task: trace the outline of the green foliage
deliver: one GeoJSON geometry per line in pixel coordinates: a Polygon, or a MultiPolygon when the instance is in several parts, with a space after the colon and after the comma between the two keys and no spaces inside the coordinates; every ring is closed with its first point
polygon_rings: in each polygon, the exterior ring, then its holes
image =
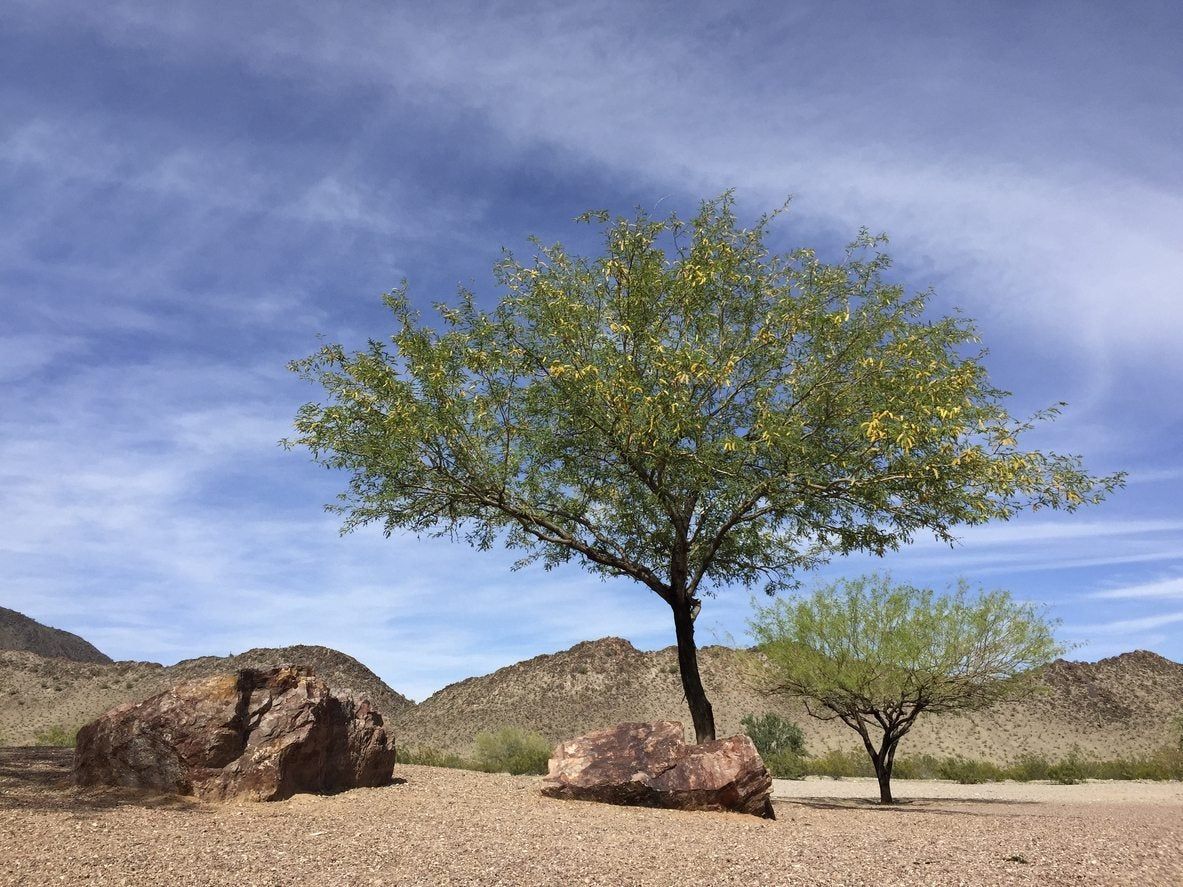
{"type": "Polygon", "coordinates": [[[1049,780],[1052,763],[1045,757],[1041,755],[1025,755],[1020,757],[1006,769],[1006,778],[1022,782],[1049,780]]]}
{"type": "Polygon", "coordinates": [[[761,716],[745,715],[740,722],[744,731],[752,740],[761,757],[767,761],[768,757],[783,752],[799,757],[805,754],[805,745],[804,734],[799,726],[775,713],[770,712],[761,716]]]}
{"type": "Polygon", "coordinates": [[[901,779],[934,779],[943,778],[940,772],[942,766],[947,759],[928,754],[923,754],[895,759],[893,767],[893,777],[901,779]]]}
{"type": "Polygon", "coordinates": [[[549,567],[574,559],[591,571],[636,578],[664,597],[735,583],[776,588],[833,552],[887,552],[924,530],[951,541],[954,527],[1008,517],[1026,507],[1074,508],[1103,498],[1123,477],[1091,478],[1076,457],[1022,450],[1018,440],[1052,409],[1024,422],[1008,415],[1001,391],[989,385],[972,324],[959,317],[926,317],[924,299],[882,279],[890,263],[879,238],[862,233],[839,263],[825,263],[809,248],[775,255],[764,242],[775,212],[748,228],[738,226],[730,194],[705,202],[693,220],[584,216],[603,227],[603,254],[590,259],[535,242],[539,254],[524,264],[507,252],[494,270],[504,296],[490,312],[464,290],[455,304],[438,304],[439,328],[421,322],[403,287],[385,297],[394,319],[393,335],[353,354],[333,343],[291,367],[323,388],[328,400],[300,408],[291,445],[305,446],[319,462],[351,473],[349,488],[336,508],[348,530],[365,523],[465,539],[484,549],[502,540],[549,567]]]}
{"type": "MultiPolygon", "coordinates": [[[[964,784],[977,784],[1010,780],[1018,782],[1049,781],[1061,784],[1075,784],[1090,779],[1183,781],[1183,752],[1168,747],[1148,756],[1123,759],[1097,760],[1084,758],[1076,751],[1054,762],[1037,755],[1023,756],[1010,765],[1001,766],[987,761],[960,756],[940,757],[926,754],[899,758],[894,762],[893,777],[897,779],[948,779],[964,784]]],[[[848,750],[828,752],[820,756],[799,759],[801,771],[806,775],[835,777],[874,776],[874,770],[867,756],[848,750]]]]}
{"type": "Polygon", "coordinates": [[[940,778],[955,781],[962,784],[978,784],[990,781],[998,781],[1005,778],[1002,769],[988,762],[957,757],[943,759],[938,766],[938,773],[940,778]]]}
{"type": "Polygon", "coordinates": [[[1029,690],[1030,671],[1064,652],[1055,641],[1050,623],[1033,604],[1016,602],[1004,591],[973,593],[963,580],[951,593],[939,596],[931,590],[893,583],[889,576],[871,575],[820,586],[812,595],[780,600],[758,609],[749,626],[767,665],[767,689],[803,697],[820,708],[819,716],[841,718],[845,723],[869,725],[873,711],[911,727],[913,715],[979,709],[1029,690]]]}
{"type": "Polygon", "coordinates": [[[34,740],[34,745],[38,746],[71,748],[75,747],[77,730],[71,730],[59,725],[55,725],[47,730],[37,733],[34,740]]]}
{"type": "Polygon", "coordinates": [[[399,747],[396,754],[397,763],[406,764],[449,768],[474,770],[479,769],[475,763],[456,754],[428,746],[411,749],[406,749],[399,747]]]}
{"type": "Polygon", "coordinates": [[[527,732],[514,728],[504,728],[493,733],[482,732],[475,738],[477,768],[490,772],[504,772],[516,775],[527,774],[546,774],[552,749],[551,744],[537,733],[527,732]]]}
{"type": "Polygon", "coordinates": [[[803,763],[806,775],[826,776],[834,778],[853,777],[870,777],[875,775],[873,766],[866,755],[847,750],[829,750],[820,756],[811,756],[804,759],[803,763]]]}
{"type": "MultiPolygon", "coordinates": [[[[1031,604],[1016,602],[1004,591],[973,593],[963,580],[948,594],[939,597],[931,590],[893,583],[888,576],[871,575],[820,586],[810,595],[801,595],[756,608],[750,627],[757,644],[765,691],[804,697],[810,715],[824,719],[837,719],[858,733],[880,778],[884,802],[890,801],[889,785],[897,746],[923,712],[937,713],[978,709],[1032,691],[1031,671],[1062,653],[1047,619],[1031,604]]],[[[962,767],[958,772],[968,777],[974,774],[962,767]]]]}
{"type": "Polygon", "coordinates": [[[1048,777],[1051,781],[1061,784],[1069,785],[1083,783],[1087,777],[1086,767],[1078,749],[1074,747],[1068,756],[1050,767],[1048,771],[1048,777]]]}
{"type": "Polygon", "coordinates": [[[801,779],[808,774],[807,758],[800,754],[786,749],[761,755],[763,761],[772,777],[782,779],[801,779]]]}
{"type": "MultiPolygon", "coordinates": [[[[884,239],[862,232],[839,262],[824,262],[809,248],[776,255],[764,243],[775,212],[746,229],[738,225],[730,193],[704,203],[694,219],[618,218],[591,212],[581,220],[603,226],[603,253],[587,258],[535,241],[537,255],[523,263],[507,252],[493,270],[504,295],[491,311],[464,290],[454,304],[437,303],[438,323],[424,323],[411,305],[405,285],[386,296],[395,331],[356,353],[332,343],[290,367],[325,391],[326,403],[307,403],[297,413],[291,446],[305,446],[320,464],[349,472],[350,482],[335,507],[346,531],[368,524],[467,541],[484,550],[500,542],[549,568],[572,561],[603,576],[628,576],[647,586],[673,607],[682,651],[693,648],[692,620],[703,592],[736,584],[776,590],[835,553],[893,551],[923,530],[950,542],[956,527],[1007,518],[1024,508],[1074,508],[1103,499],[1124,477],[1090,478],[1078,457],[1022,449],[1019,440],[1056,407],[1026,420],[1013,418],[1003,404],[1006,393],[990,386],[971,322],[925,315],[925,298],[885,281],[884,239]]],[[[682,679],[700,739],[715,730],[697,672],[682,679]]]]}

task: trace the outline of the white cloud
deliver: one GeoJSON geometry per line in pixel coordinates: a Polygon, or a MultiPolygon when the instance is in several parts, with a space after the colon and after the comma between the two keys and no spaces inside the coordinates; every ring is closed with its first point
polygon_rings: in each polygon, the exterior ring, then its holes
{"type": "Polygon", "coordinates": [[[1091,597],[1107,599],[1142,599],[1183,598],[1183,577],[1174,577],[1168,579],[1145,583],[1141,583],[1103,590],[1093,593],[1091,597]]]}
{"type": "MultiPolygon", "coordinates": [[[[326,254],[358,233],[423,242],[474,230],[495,210],[476,196],[426,188],[363,161],[381,157],[388,129],[359,127],[331,156],[305,154],[299,140],[282,138],[265,147],[192,131],[163,115],[110,117],[45,107],[26,120],[11,119],[0,143],[0,173],[27,190],[19,221],[0,245],[0,265],[54,293],[104,293],[99,307],[81,314],[75,302],[19,294],[20,306],[44,324],[0,340],[0,380],[13,382],[67,366],[62,379],[8,399],[0,444],[0,549],[5,553],[4,602],[81,632],[120,655],[174,657],[299,641],[331,644],[366,660],[400,690],[421,696],[446,680],[599,634],[618,633],[659,643],[668,638],[667,613],[651,594],[624,584],[601,585],[573,571],[508,574],[509,557],[440,543],[362,534],[339,541],[333,521],[315,511],[340,482],[275,447],[298,400],[280,380],[282,358],[126,353],[122,363],[72,366],[109,331],[173,332],[186,325],[161,312],[187,299],[177,284],[248,220],[263,253],[302,232],[326,254]],[[140,228],[87,254],[41,255],[36,243],[75,216],[81,196],[110,195],[140,228]]],[[[1146,429],[1110,427],[1105,413],[1130,390],[1183,373],[1181,305],[1183,197],[1068,145],[1007,155],[992,138],[968,149],[935,145],[933,125],[903,133],[892,92],[960,103],[964,81],[943,82],[906,66],[851,85],[834,66],[810,69],[791,55],[756,59],[719,12],[687,8],[683,22],[719,15],[699,34],[672,20],[655,29],[643,6],[587,4],[547,9],[375,6],[350,14],[333,5],[291,3],[281,15],[251,4],[11,3],[14,27],[88,29],[122,51],[146,51],[156,60],[238,65],[319,95],[373,91],[373,113],[395,125],[408,114],[477,131],[513,165],[541,153],[564,165],[684,198],[738,186],[744,207],[772,207],[791,191],[799,197],[778,237],[804,220],[815,228],[850,234],[861,224],[888,229],[921,273],[948,273],[942,295],[1035,353],[1058,354],[1085,401],[1055,433],[1075,450],[1118,446],[1146,429]],[[1119,377],[1124,362],[1155,371],[1119,377]]],[[[1182,521],[1131,516],[1127,519],[1076,518],[967,529],[956,552],[923,539],[895,557],[910,569],[984,574],[1179,561],[1182,521]]],[[[234,282],[209,284],[195,310],[253,330],[280,321],[345,337],[359,318],[314,307],[306,294],[234,282]]],[[[1181,614],[1161,613],[1083,628],[1142,640],[1181,614]]],[[[1100,597],[1173,600],[1175,579],[1102,590],[1100,597]]],[[[743,594],[710,603],[705,618],[733,627],[743,594]]],[[[821,10],[801,7],[780,25],[805,32],[821,10]]],[[[889,67],[907,61],[908,45],[884,47],[889,67]]],[[[1131,480],[1179,479],[1169,467],[1131,480]]],[[[444,164],[450,146],[428,145],[444,164]]]]}
{"type": "Polygon", "coordinates": [[[1079,626],[1074,626],[1064,629],[1067,633],[1078,635],[1132,635],[1140,632],[1144,632],[1183,622],[1183,612],[1172,612],[1079,626]]]}

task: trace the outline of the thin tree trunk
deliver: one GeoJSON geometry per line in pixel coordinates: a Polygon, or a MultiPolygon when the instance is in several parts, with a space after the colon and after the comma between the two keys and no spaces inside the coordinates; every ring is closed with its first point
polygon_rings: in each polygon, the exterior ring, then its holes
{"type": "Polygon", "coordinates": [[[890,783],[891,777],[890,768],[886,766],[880,766],[877,761],[876,769],[880,792],[880,799],[882,804],[893,804],[894,800],[891,791],[890,783]]]}
{"type": "Polygon", "coordinates": [[[701,681],[697,659],[697,650],[694,638],[694,625],[690,600],[684,595],[672,602],[676,633],[679,665],[683,687],[695,730],[696,742],[700,744],[715,740],[715,726],[712,707],[707,697],[701,681]]]}
{"type": "Polygon", "coordinates": [[[872,756],[880,789],[881,803],[886,804],[895,803],[891,791],[891,779],[893,770],[896,744],[893,743],[889,745],[885,744],[877,755],[872,756]]]}

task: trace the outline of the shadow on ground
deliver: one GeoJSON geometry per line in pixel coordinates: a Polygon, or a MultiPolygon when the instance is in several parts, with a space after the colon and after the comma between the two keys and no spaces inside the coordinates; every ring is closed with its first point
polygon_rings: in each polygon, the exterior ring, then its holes
{"type": "Polygon", "coordinates": [[[202,809],[200,803],[185,797],[141,790],[110,788],[78,788],[72,781],[73,749],[64,748],[23,747],[19,748],[0,748],[0,810],[26,810],[59,811],[80,814],[131,806],[198,812],[202,809]]]}
{"type": "Polygon", "coordinates": [[[805,797],[801,798],[774,798],[774,804],[779,807],[804,807],[817,810],[856,810],[875,811],[885,814],[920,814],[966,816],[985,816],[1005,813],[1007,808],[1012,808],[1017,814],[1020,810],[1040,806],[1038,801],[1003,799],[930,798],[912,799],[897,799],[893,804],[885,805],[874,799],[866,798],[838,798],[805,797]],[[1000,809],[984,810],[966,809],[975,807],[987,807],[1000,809]]]}
{"type": "MultiPolygon", "coordinates": [[[[74,784],[72,776],[73,750],[68,748],[21,747],[17,748],[0,748],[0,810],[54,810],[82,815],[127,806],[207,814],[212,808],[208,804],[191,797],[140,789],[105,787],[81,788],[74,784]]],[[[390,785],[406,784],[405,778],[393,778],[390,785]]]]}

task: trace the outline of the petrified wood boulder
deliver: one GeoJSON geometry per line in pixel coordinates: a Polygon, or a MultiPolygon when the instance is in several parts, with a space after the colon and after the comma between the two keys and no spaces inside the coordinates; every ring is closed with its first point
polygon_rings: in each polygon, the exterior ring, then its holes
{"type": "Polygon", "coordinates": [[[380,786],[391,782],[395,756],[395,745],[384,729],[381,716],[366,702],[335,694],[307,668],[287,666],[266,671],[249,670],[180,685],[136,704],[125,704],[111,710],[78,731],[74,770],[78,784],[138,787],[215,799],[281,800],[299,792],[333,792],[361,786],[380,786]]]}
{"type": "Polygon", "coordinates": [[[653,723],[624,723],[561,743],[553,753],[542,793],[555,798],[597,801],[607,803],[692,810],[733,811],[774,819],[770,796],[772,783],[770,776],[749,737],[740,735],[699,745],[686,745],[681,723],[666,721],[653,723]]]}

